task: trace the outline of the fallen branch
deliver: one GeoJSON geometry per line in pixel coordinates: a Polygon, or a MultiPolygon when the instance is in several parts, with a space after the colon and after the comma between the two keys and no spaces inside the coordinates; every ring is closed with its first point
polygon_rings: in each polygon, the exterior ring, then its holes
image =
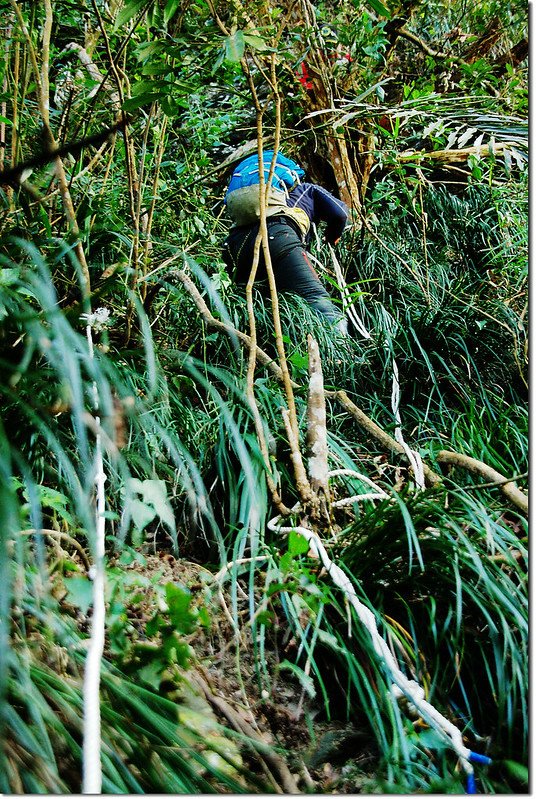
{"type": "Polygon", "coordinates": [[[121,129],[125,127],[126,122],[122,120],[96,134],[46,150],[8,169],[0,171],[0,184],[11,185],[16,188],[18,187],[23,173],[38,168],[68,155],[77,156],[85,149],[90,146],[98,146],[107,143],[121,129]]]}
{"type": "MultiPolygon", "coordinates": [[[[325,396],[336,399],[342,406],[355,420],[366,431],[387,450],[406,456],[405,450],[397,441],[384,431],[353,403],[344,390],[332,391],[325,390],[325,396]]],[[[241,344],[249,349],[252,345],[251,337],[239,330],[215,318],[206,304],[198,289],[188,275],[180,269],[175,273],[181,281],[194,301],[201,315],[208,326],[224,332],[232,338],[236,337],[241,344]]],[[[283,380],[282,371],[277,363],[256,344],[256,358],[271,371],[279,380],[283,380]]],[[[432,486],[441,483],[441,477],[434,472],[428,465],[423,465],[426,486],[432,486]]],[[[291,381],[292,388],[300,387],[295,381],[291,381]]]]}
{"type": "Polygon", "coordinates": [[[524,513],[528,515],[528,499],[527,495],[507,478],[491,467],[480,461],[465,454],[442,450],[437,454],[436,458],[439,463],[443,463],[464,468],[473,474],[483,477],[487,480],[497,484],[508,499],[518,508],[524,513]]]}
{"type": "MultiPolygon", "coordinates": [[[[174,272],[186,289],[192,298],[202,317],[209,327],[225,332],[232,338],[235,337],[249,350],[252,345],[252,341],[250,336],[214,317],[204,300],[201,294],[191,279],[184,271],[179,269],[174,272]]],[[[283,374],[281,369],[277,363],[266,353],[259,346],[255,345],[256,356],[260,363],[267,367],[279,380],[283,380],[283,374]]],[[[293,387],[298,387],[295,382],[293,387]]]]}
{"type": "Polygon", "coordinates": [[[405,151],[398,154],[397,159],[402,162],[425,159],[447,164],[465,162],[472,155],[488,156],[498,154],[515,145],[513,142],[497,142],[493,144],[488,144],[459,149],[454,149],[431,151],[405,151]]]}
{"type": "MultiPolygon", "coordinates": [[[[337,390],[339,391],[326,392],[326,396],[334,397],[363,429],[387,450],[392,451],[407,457],[404,447],[381,428],[372,420],[357,406],[352,402],[344,390],[337,390]]],[[[441,477],[433,471],[430,467],[423,463],[423,468],[426,486],[438,485],[441,481],[441,477]]]]}

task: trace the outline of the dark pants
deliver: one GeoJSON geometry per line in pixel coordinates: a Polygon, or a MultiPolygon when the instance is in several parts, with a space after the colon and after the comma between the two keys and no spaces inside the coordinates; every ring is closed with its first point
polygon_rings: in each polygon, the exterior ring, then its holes
{"type": "MultiPolygon", "coordinates": [[[[269,247],[277,291],[294,293],[301,296],[317,311],[334,323],[340,323],[343,315],[331,301],[316,272],[309,261],[297,223],[287,217],[279,215],[267,218],[269,247]]],[[[259,222],[249,226],[243,226],[232,229],[224,244],[223,257],[231,276],[239,283],[247,284],[253,263],[255,241],[259,230],[259,222]]],[[[261,245],[259,263],[256,279],[260,281],[267,279],[262,247],[261,245]]]]}

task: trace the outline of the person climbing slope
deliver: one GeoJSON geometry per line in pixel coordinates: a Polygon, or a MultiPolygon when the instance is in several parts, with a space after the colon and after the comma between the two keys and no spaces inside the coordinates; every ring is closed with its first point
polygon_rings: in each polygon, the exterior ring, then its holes
{"type": "MultiPolygon", "coordinates": [[[[326,240],[333,245],[337,244],[346,225],[349,213],[346,205],[321,186],[299,180],[306,173],[295,163],[278,152],[273,176],[268,194],[266,210],[269,248],[277,291],[294,293],[301,296],[317,311],[346,335],[347,323],[343,314],[330,299],[308,257],[306,247],[310,243],[313,224],[326,223],[324,235],[326,240]]],[[[258,156],[254,155],[241,162],[233,173],[225,197],[225,204],[234,224],[224,243],[223,258],[233,278],[239,283],[247,284],[253,263],[255,243],[260,225],[259,165],[258,156]]],[[[263,151],[264,181],[268,180],[273,151],[263,151]]],[[[261,247],[257,279],[266,280],[266,269],[261,247]]]]}

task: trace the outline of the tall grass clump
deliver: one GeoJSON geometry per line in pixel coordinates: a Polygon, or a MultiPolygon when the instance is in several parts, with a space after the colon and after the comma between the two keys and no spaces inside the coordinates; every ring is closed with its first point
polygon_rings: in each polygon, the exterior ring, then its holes
{"type": "MultiPolygon", "coordinates": [[[[202,447],[218,441],[222,459],[228,452],[245,475],[245,487],[231,491],[231,497],[246,496],[250,504],[237,510],[237,522],[249,527],[252,513],[258,520],[259,486],[264,485],[255,465],[255,453],[244,446],[245,435],[220,392],[191,357],[183,354],[169,380],[162,370],[140,305],[139,347],[118,354],[113,345],[113,316],[98,310],[81,317],[60,309],[48,264],[34,245],[13,241],[13,259],[2,256],[1,342],[3,420],[1,442],[4,589],[1,605],[3,638],[0,678],[2,750],[2,790],[9,792],[79,792],[82,736],[82,681],[87,643],[91,585],[88,575],[95,550],[96,526],[95,506],[96,434],[100,425],[106,483],[106,561],[112,561],[130,548],[151,540],[178,554],[192,549],[187,530],[203,531],[220,563],[231,556],[225,517],[216,513],[192,447],[200,443],[190,434],[202,414],[208,414],[210,430],[200,437],[202,447]],[[204,408],[188,403],[173,384],[173,374],[192,387],[193,397],[204,396],[204,408]],[[90,321],[97,346],[91,355],[84,329],[90,321]],[[176,520],[183,517],[190,521],[179,529],[176,520]]],[[[125,672],[109,642],[104,653],[101,681],[103,790],[118,793],[174,790],[180,793],[246,790],[237,746],[225,742],[225,731],[215,726],[214,744],[180,721],[181,699],[169,699],[158,686],[168,665],[165,645],[148,681],[125,672]]],[[[180,685],[191,658],[184,655],[170,682],[180,685]]],[[[161,621],[149,635],[162,635],[169,622],[161,621]]],[[[63,264],[73,267],[67,250],[63,264]]],[[[113,626],[113,602],[107,624],[113,626]]]]}

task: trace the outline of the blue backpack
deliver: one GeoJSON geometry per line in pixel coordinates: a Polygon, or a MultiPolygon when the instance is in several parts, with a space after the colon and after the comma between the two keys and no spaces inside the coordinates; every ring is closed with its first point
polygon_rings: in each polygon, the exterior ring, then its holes
{"type": "MultiPolygon", "coordinates": [[[[255,154],[242,161],[235,170],[231,178],[224,200],[228,211],[235,224],[240,225],[252,224],[260,219],[259,168],[258,155],[255,154]]],[[[279,213],[286,208],[286,198],[290,189],[299,182],[301,177],[305,174],[304,170],[293,161],[278,153],[270,188],[267,195],[267,214],[279,213]]],[[[271,163],[273,156],[273,150],[263,151],[264,181],[267,182],[271,163]]]]}
{"type": "MultiPolygon", "coordinates": [[[[306,172],[295,162],[278,153],[272,181],[272,186],[281,191],[285,191],[293,187],[306,172]]],[[[255,154],[242,161],[235,170],[232,176],[227,190],[226,197],[234,190],[259,183],[259,170],[258,155],[255,154]]],[[[270,167],[273,156],[273,150],[263,151],[264,178],[267,182],[270,167]]]]}

